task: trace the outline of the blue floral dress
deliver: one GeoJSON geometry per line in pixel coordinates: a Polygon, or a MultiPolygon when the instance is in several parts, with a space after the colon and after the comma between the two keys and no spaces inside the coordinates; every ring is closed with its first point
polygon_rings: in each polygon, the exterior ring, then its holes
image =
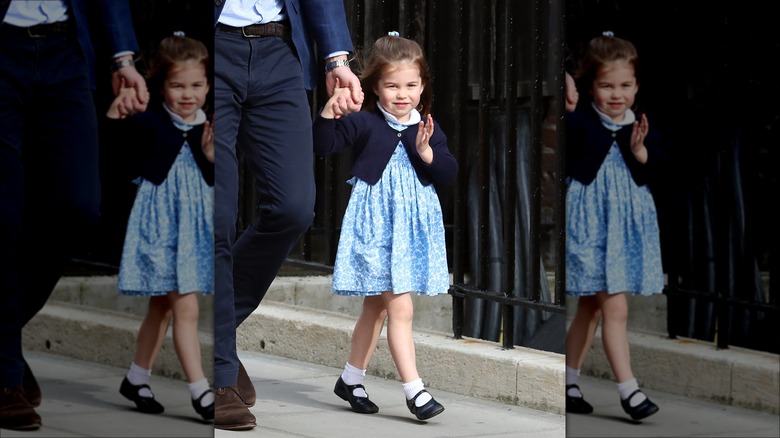
{"type": "MultiPolygon", "coordinates": [[[[359,296],[378,295],[386,291],[394,293],[416,292],[421,295],[434,295],[447,293],[450,283],[447,262],[443,220],[440,202],[433,185],[422,186],[410,161],[402,142],[399,142],[380,179],[376,184],[371,185],[355,177],[348,181],[353,187],[343,221],[334,269],[332,286],[333,294],[359,296]]],[[[402,124],[380,107],[389,125],[399,131],[420,122],[420,113],[413,111],[408,122],[402,124]]]]}
{"type": "MultiPolygon", "coordinates": [[[[585,185],[569,177],[566,198],[566,294],[581,296],[593,295],[602,290],[610,294],[624,292],[639,295],[649,295],[661,293],[663,286],[663,274],[660,250],[660,237],[655,204],[648,186],[636,185],[623,159],[616,143],[614,143],[592,183],[585,185]]],[[[632,124],[636,117],[629,109],[622,124],[615,124],[605,115],[599,112],[602,122],[608,129],[616,131],[623,125],[632,124]]]]}
{"type": "MultiPolygon", "coordinates": [[[[164,295],[172,291],[183,293],[199,292],[210,295],[213,291],[213,190],[203,178],[186,140],[165,180],[158,186],[142,178],[137,179],[138,188],[128,223],[121,261],[118,282],[118,291],[124,295],[142,296],[164,295]]],[[[206,121],[205,113],[199,111],[195,121],[189,126],[173,113],[169,113],[175,126],[184,131],[206,121]]]]}

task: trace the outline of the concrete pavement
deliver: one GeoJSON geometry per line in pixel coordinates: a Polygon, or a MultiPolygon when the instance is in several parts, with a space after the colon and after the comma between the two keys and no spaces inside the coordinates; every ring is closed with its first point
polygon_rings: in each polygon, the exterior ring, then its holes
{"type": "Polygon", "coordinates": [[[578,381],[586,400],[594,406],[594,412],[586,415],[567,414],[567,438],[584,437],[710,437],[737,438],[760,437],[780,437],[780,419],[777,415],[680,396],[665,392],[643,388],[648,397],[659,406],[659,412],[639,422],[631,420],[621,408],[615,382],[584,376],[578,381]]]}
{"type": "Polygon", "coordinates": [[[251,437],[280,438],[286,437],[335,438],[370,437],[374,438],[395,437],[506,437],[565,438],[565,416],[522,407],[475,398],[437,389],[430,389],[431,394],[446,408],[444,412],[426,422],[418,421],[407,409],[400,381],[373,376],[366,376],[365,387],[371,398],[381,409],[376,415],[357,414],[351,411],[348,404],[333,394],[333,387],[342,369],[244,351],[239,354],[257,391],[257,403],[251,410],[257,418],[258,427],[250,431],[215,431],[215,438],[251,437]]]}
{"type": "Polygon", "coordinates": [[[150,385],[157,399],[165,408],[165,412],[158,415],[136,412],[134,404],[118,393],[119,386],[127,372],[126,368],[105,365],[43,352],[27,351],[25,356],[42,389],[42,404],[35,410],[42,418],[42,427],[35,431],[17,431],[0,429],[0,434],[3,438],[24,437],[135,437],[185,437],[190,438],[213,437],[213,424],[202,420],[192,407],[186,382],[182,380],[153,376],[150,385]]]}
{"type": "Polygon", "coordinates": [[[403,404],[403,396],[398,381],[367,375],[366,386],[372,399],[381,407],[376,415],[359,415],[350,411],[348,405],[333,394],[331,390],[341,369],[242,350],[241,357],[258,392],[258,400],[252,411],[257,417],[258,427],[251,431],[233,432],[212,429],[212,425],[199,420],[189,403],[186,382],[154,375],[151,383],[157,399],[167,408],[162,415],[141,414],[135,411],[131,403],[118,394],[118,385],[127,370],[42,352],[27,352],[26,356],[42,387],[43,403],[37,410],[43,418],[43,427],[37,431],[28,432],[0,430],[2,438],[27,437],[259,437],[277,438],[294,437],[328,438],[373,437],[542,437],[780,437],[780,418],[776,415],[644,389],[660,407],[659,413],[640,422],[631,421],[620,409],[614,382],[582,376],[580,383],[587,399],[596,410],[590,415],[560,415],[461,395],[438,389],[430,391],[446,408],[442,414],[426,422],[415,420],[403,404]]]}
{"type": "MultiPolygon", "coordinates": [[[[430,391],[448,408],[443,414],[422,425],[407,411],[384,336],[369,368],[368,391],[382,409],[378,415],[356,416],[331,390],[347,356],[357,309],[352,301],[339,301],[322,288],[327,279],[287,278],[274,283],[265,301],[239,330],[238,346],[258,389],[258,403],[254,408],[259,427],[247,435],[325,437],[334,429],[359,420],[368,436],[391,436],[402,427],[405,436],[492,436],[517,436],[527,430],[542,436],[564,436],[563,387],[563,355],[523,348],[503,350],[495,343],[466,338],[458,340],[425,324],[448,318],[446,298],[416,306],[416,317],[424,317],[415,334],[420,372],[430,391]],[[482,413],[479,417],[469,417],[471,411],[482,413]]],[[[152,388],[167,409],[163,416],[140,415],[116,390],[132,356],[144,300],[127,301],[115,294],[115,278],[64,278],[43,310],[25,329],[24,344],[45,393],[41,412],[45,428],[22,436],[199,436],[198,420],[188,401],[186,387],[169,338],[157,360],[152,388]],[[118,427],[130,417],[130,430],[118,427]]],[[[599,392],[599,379],[583,376],[582,389],[597,411],[589,416],[568,416],[567,436],[780,436],[778,409],[779,356],[741,349],[715,350],[711,344],[685,339],[670,340],[659,334],[631,332],[632,360],[640,385],[662,407],[660,412],[637,426],[621,411],[598,338],[583,370],[584,374],[605,378],[603,396],[599,392]]],[[[205,371],[211,375],[210,361],[213,348],[208,317],[201,324],[205,371]]],[[[211,301],[204,299],[202,316],[210,314],[211,301]]],[[[14,432],[3,430],[0,436],[19,436],[14,432]]],[[[336,436],[351,436],[343,430],[336,436]]],[[[219,436],[236,433],[219,431],[219,436]]]]}

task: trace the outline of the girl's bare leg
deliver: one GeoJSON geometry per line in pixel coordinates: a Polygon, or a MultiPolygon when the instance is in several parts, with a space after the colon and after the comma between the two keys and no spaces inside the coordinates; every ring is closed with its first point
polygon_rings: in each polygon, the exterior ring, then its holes
{"type": "Polygon", "coordinates": [[[583,296],[578,298],[578,306],[574,317],[571,322],[567,333],[566,348],[566,365],[577,370],[581,369],[587,354],[590,348],[596,332],[601,314],[600,304],[596,296],[583,296]]]}
{"type": "Polygon", "coordinates": [[[412,328],[413,318],[413,303],[410,293],[396,294],[386,292],[382,294],[388,316],[387,335],[390,351],[400,376],[403,383],[411,382],[420,378],[416,365],[416,359],[412,328]]]}
{"type": "Polygon", "coordinates": [[[353,331],[351,341],[351,349],[348,361],[349,364],[359,369],[366,370],[377,345],[379,337],[387,315],[385,304],[381,296],[369,296],[364,298],[363,309],[353,331]]]}
{"type": "Polygon", "coordinates": [[[168,300],[167,296],[152,296],[149,300],[147,313],[141,325],[137,336],[136,347],[134,358],[134,363],[139,366],[146,369],[151,369],[161,348],[163,342],[173,313],[168,300]]]}
{"type": "Polygon", "coordinates": [[[600,291],[596,296],[600,305],[602,314],[602,339],[606,355],[618,383],[625,382],[634,378],[631,367],[627,327],[628,307],[625,293],[609,294],[600,291]]]}
{"type": "Polygon", "coordinates": [[[176,352],[185,374],[190,383],[196,382],[206,378],[202,366],[201,348],[198,330],[199,305],[195,293],[180,294],[176,292],[172,292],[167,295],[173,312],[173,339],[176,352]]]}

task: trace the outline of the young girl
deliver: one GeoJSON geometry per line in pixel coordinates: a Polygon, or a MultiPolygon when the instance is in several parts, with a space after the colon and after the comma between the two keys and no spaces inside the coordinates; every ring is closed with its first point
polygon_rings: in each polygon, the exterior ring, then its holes
{"type": "Polygon", "coordinates": [[[433,184],[452,184],[457,174],[457,162],[447,148],[446,138],[429,113],[432,101],[432,88],[426,62],[420,45],[393,32],[378,39],[374,44],[361,79],[363,90],[368,90],[362,110],[348,115],[346,88],[338,88],[314,123],[314,148],[316,154],[329,155],[352,146],[355,158],[349,182],[353,188],[344,218],[334,269],[332,288],[335,294],[364,297],[362,312],[353,331],[351,351],[343,372],[334,389],[335,394],[350,404],[353,411],[360,413],[376,413],[379,409],[368,397],[362,382],[386,318],[389,348],[403,384],[407,407],[420,421],[439,415],[445,409],[427,391],[417,371],[412,327],[413,305],[410,293],[433,295],[448,293],[449,278],[441,207],[433,184]]]}
{"type": "MultiPolygon", "coordinates": [[[[120,387],[120,393],[135,403],[139,411],[147,413],[161,413],[165,409],[155,398],[148,385],[152,366],[161,346],[172,315],[173,321],[173,338],[176,352],[188,381],[194,410],[205,420],[212,420],[214,415],[214,396],[203,370],[198,329],[198,296],[191,292],[212,293],[213,287],[213,128],[202,109],[209,89],[208,75],[209,53],[204,44],[180,33],[162,40],[150,66],[148,87],[161,93],[162,102],[150,105],[151,110],[134,115],[114,124],[123,124],[119,128],[131,135],[138,153],[143,155],[136,197],[129,219],[120,267],[118,286],[120,294],[149,297],[148,311],[139,330],[134,360],[120,387]]],[[[109,119],[123,118],[122,95],[134,90],[124,88],[107,113],[109,119]]]]}
{"type": "Polygon", "coordinates": [[[567,165],[566,246],[566,294],[578,297],[578,308],[567,333],[566,368],[566,412],[589,413],[594,409],[584,399],[577,382],[580,370],[601,318],[604,349],[616,379],[622,407],[635,421],[657,413],[659,408],[640,390],[631,368],[627,332],[627,294],[648,295],[660,293],[663,287],[659,234],[655,205],[647,183],[664,165],[667,159],[660,146],[658,134],[650,127],[646,115],[637,116],[632,110],[639,87],[637,79],[637,52],[632,43],[607,33],[590,41],[577,73],[578,83],[588,90],[587,96],[592,102],[566,114],[567,165]]]}

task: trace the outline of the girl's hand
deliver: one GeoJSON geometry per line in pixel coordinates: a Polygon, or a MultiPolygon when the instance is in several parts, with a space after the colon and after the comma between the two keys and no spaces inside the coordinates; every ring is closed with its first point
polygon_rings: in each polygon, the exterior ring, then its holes
{"type": "MultiPolygon", "coordinates": [[[[136,70],[135,66],[127,66],[121,68],[113,73],[111,77],[112,86],[115,96],[119,97],[121,88],[127,87],[135,89],[135,94],[124,96],[122,107],[123,110],[121,118],[125,118],[126,116],[145,111],[150,97],[144,77],[136,70]]],[[[132,56],[126,55],[117,59],[132,59],[132,56]]]]}
{"type": "Polygon", "coordinates": [[[348,113],[359,111],[364,99],[361,83],[359,79],[350,68],[345,66],[335,68],[326,74],[325,80],[327,93],[331,97],[335,95],[335,88],[344,87],[350,91],[343,103],[348,109],[348,113]]]}
{"type": "Polygon", "coordinates": [[[575,111],[578,102],[579,96],[574,79],[567,71],[565,74],[565,108],[567,112],[571,112],[575,111]]]}
{"type": "Polygon", "coordinates": [[[646,137],[649,130],[649,124],[646,115],[642,113],[641,119],[634,122],[632,130],[630,142],[631,150],[637,160],[638,161],[643,164],[647,162],[648,157],[646,148],[644,144],[644,140],[646,137]]]}
{"type": "MultiPolygon", "coordinates": [[[[340,87],[340,83],[339,79],[336,79],[336,86],[333,90],[333,94],[326,103],[321,114],[323,118],[337,119],[341,117],[360,110],[360,105],[355,106],[352,99],[353,90],[346,87],[340,87]]],[[[362,101],[363,92],[359,91],[362,101]]]]}
{"type": "Polygon", "coordinates": [[[421,158],[426,164],[430,164],[433,160],[433,151],[429,144],[430,138],[432,137],[434,130],[434,125],[432,116],[428,113],[427,118],[427,123],[420,121],[418,125],[418,130],[416,138],[416,149],[421,158]]]}
{"type": "MultiPolygon", "coordinates": [[[[138,99],[138,91],[134,88],[125,86],[124,80],[120,80],[120,87],[115,98],[109,108],[106,115],[112,119],[122,119],[137,112],[135,109],[135,103],[138,99]]],[[[146,97],[148,100],[148,95],[146,97]]]]}
{"type": "Polygon", "coordinates": [[[204,124],[204,130],[202,136],[201,143],[201,147],[203,152],[206,157],[210,162],[214,163],[214,130],[213,121],[206,120],[204,124]]]}

